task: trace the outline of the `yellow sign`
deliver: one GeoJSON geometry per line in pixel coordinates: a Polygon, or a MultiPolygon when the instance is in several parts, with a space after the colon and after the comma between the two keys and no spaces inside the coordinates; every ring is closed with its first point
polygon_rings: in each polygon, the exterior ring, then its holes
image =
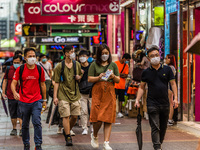
{"type": "Polygon", "coordinates": [[[164,26],[164,7],[154,7],[154,25],[157,26],[164,26]]]}

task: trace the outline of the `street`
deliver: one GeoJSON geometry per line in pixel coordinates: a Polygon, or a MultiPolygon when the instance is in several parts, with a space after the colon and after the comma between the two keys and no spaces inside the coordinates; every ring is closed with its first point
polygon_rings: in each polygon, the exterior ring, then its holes
{"type": "MultiPolygon", "coordinates": [[[[47,112],[42,114],[43,138],[43,144],[42,146],[44,150],[91,150],[93,149],[90,144],[90,135],[81,135],[82,131],[81,127],[77,126],[74,127],[73,130],[76,134],[73,138],[74,147],[65,147],[65,141],[63,135],[57,134],[57,126],[52,126],[50,130],[49,130],[48,126],[45,122],[47,112]]],[[[116,120],[116,124],[113,125],[110,142],[111,147],[115,150],[136,150],[138,149],[135,131],[137,125],[136,122],[136,118],[122,118],[116,120]]],[[[199,138],[182,130],[175,126],[171,127],[168,127],[166,137],[162,146],[162,150],[196,150],[198,144],[199,138]]],[[[9,118],[5,114],[1,104],[0,115],[0,150],[23,150],[23,145],[21,137],[17,136],[10,136],[10,132],[12,128],[11,122],[9,118]]],[[[149,123],[145,120],[142,120],[143,138],[143,150],[153,150],[151,139],[149,123]]],[[[34,142],[33,137],[34,135],[32,122],[30,126],[31,144],[31,149],[33,150],[34,146],[34,142]]],[[[102,149],[103,141],[103,130],[101,129],[99,136],[100,148],[98,149],[102,149]]]]}

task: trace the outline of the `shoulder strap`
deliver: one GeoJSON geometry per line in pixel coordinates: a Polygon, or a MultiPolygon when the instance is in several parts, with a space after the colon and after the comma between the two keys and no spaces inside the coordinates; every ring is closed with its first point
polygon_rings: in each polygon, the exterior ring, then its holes
{"type": "MultiPolygon", "coordinates": [[[[71,60],[73,61],[74,75],[74,80],[77,74],[76,65],[76,61],[75,60],[71,60]]],[[[75,96],[77,94],[76,91],[76,79],[75,82],[75,96]]]]}
{"type": "Polygon", "coordinates": [[[125,63],[121,72],[119,73],[122,73],[124,71],[126,64],[127,63],[125,63]]]}
{"type": "Polygon", "coordinates": [[[41,66],[37,65],[37,67],[39,74],[39,83],[41,83],[41,73],[42,71],[41,66]]]}
{"type": "Polygon", "coordinates": [[[11,66],[7,66],[6,69],[6,79],[8,79],[8,75],[10,67],[11,66]]]}
{"type": "Polygon", "coordinates": [[[61,82],[65,81],[64,80],[64,70],[65,66],[65,62],[64,59],[61,63],[61,74],[60,79],[61,77],[61,82]]]}
{"type": "Polygon", "coordinates": [[[21,93],[23,94],[23,85],[22,74],[24,69],[24,65],[21,65],[20,68],[19,72],[20,82],[21,93]]]}
{"type": "Polygon", "coordinates": [[[39,63],[41,67],[42,67],[49,77],[50,79],[50,76],[48,72],[44,66],[43,67],[42,63],[39,63]]]}
{"type": "Polygon", "coordinates": [[[105,69],[104,72],[106,72],[111,63],[109,63],[105,69]]]}

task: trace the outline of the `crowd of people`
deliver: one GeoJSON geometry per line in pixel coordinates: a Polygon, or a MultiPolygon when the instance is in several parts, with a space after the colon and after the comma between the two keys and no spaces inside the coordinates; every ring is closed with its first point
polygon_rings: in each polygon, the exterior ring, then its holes
{"type": "MultiPolygon", "coordinates": [[[[36,57],[36,52],[34,48],[26,48],[24,51],[24,57],[21,56],[23,53],[18,51],[12,59],[10,65],[7,65],[2,86],[2,95],[3,99],[8,99],[10,116],[13,127],[10,135],[17,135],[17,119],[20,123],[20,130],[19,134],[22,138],[24,145],[24,150],[30,150],[30,144],[29,125],[31,116],[34,129],[34,139],[36,150],[42,150],[42,136],[41,114],[46,108],[51,96],[53,98],[48,113],[46,122],[49,123],[53,105],[55,105],[56,109],[51,124],[58,124],[58,133],[63,133],[66,142],[66,146],[73,146],[72,136],[76,134],[72,130],[80,115],[80,120],[82,128],[82,135],[87,135],[89,132],[88,124],[90,126],[91,132],[91,145],[94,149],[99,147],[98,137],[98,133],[103,123],[104,131],[104,137],[103,150],[112,150],[109,144],[112,126],[112,123],[115,123],[116,117],[120,118],[124,116],[123,107],[122,103],[125,101],[126,85],[126,79],[129,74],[129,64],[132,57],[126,52],[119,61],[113,62],[111,52],[109,48],[106,44],[101,44],[93,58],[90,55],[87,50],[81,50],[77,57],[72,46],[66,46],[63,50],[64,59],[53,68],[52,61],[49,62],[46,55],[40,54],[38,61],[36,57]],[[115,109],[118,104],[118,110],[115,109]]],[[[167,124],[173,124],[172,115],[173,117],[173,109],[178,107],[177,96],[177,89],[175,81],[176,68],[175,63],[171,55],[166,56],[166,65],[161,64],[159,52],[159,48],[153,47],[147,51],[147,56],[143,55],[137,65],[143,70],[141,77],[141,81],[136,100],[135,107],[140,107],[139,101],[143,98],[143,104],[147,107],[145,112],[148,117],[152,131],[152,141],[155,150],[160,150],[166,132],[167,124]]]]}

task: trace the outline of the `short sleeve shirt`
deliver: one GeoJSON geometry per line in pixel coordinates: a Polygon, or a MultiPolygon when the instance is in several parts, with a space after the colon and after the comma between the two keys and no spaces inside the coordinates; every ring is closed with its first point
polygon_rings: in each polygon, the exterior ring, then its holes
{"type": "MultiPolygon", "coordinates": [[[[90,67],[89,69],[88,76],[91,76],[96,77],[100,75],[102,73],[104,73],[107,66],[100,66],[96,64],[98,63],[94,62],[93,62],[90,67]]],[[[112,70],[114,75],[119,76],[119,71],[117,65],[113,62],[111,62],[108,68],[108,69],[112,70]]],[[[108,82],[113,82],[113,80],[111,79],[109,79],[108,82]]]]}
{"type": "MultiPolygon", "coordinates": [[[[56,83],[59,83],[58,94],[57,96],[59,100],[63,100],[72,103],[79,100],[81,97],[80,92],[78,86],[78,82],[76,81],[75,83],[74,75],[74,67],[68,68],[65,64],[64,73],[64,80],[65,81],[61,82],[61,75],[62,65],[63,64],[59,63],[54,70],[54,78],[56,83]],[[75,85],[76,83],[76,96],[75,93],[75,85]]],[[[80,63],[78,62],[76,62],[76,66],[77,74],[78,75],[82,76],[81,67],[80,63]]]]}
{"type": "MultiPolygon", "coordinates": [[[[42,99],[40,86],[39,79],[39,74],[36,64],[34,69],[28,69],[26,65],[25,63],[23,73],[22,72],[23,87],[23,95],[21,89],[21,87],[19,93],[20,97],[20,101],[24,102],[25,103],[32,103],[41,99],[42,99]]],[[[20,67],[18,67],[13,77],[13,80],[19,81],[20,79],[20,75],[19,73],[20,67]]],[[[45,77],[43,68],[41,68],[41,82],[45,82],[45,77]]]]}
{"type": "Polygon", "coordinates": [[[45,75],[45,80],[51,80],[50,77],[50,75],[47,75],[50,73],[50,70],[52,70],[52,65],[48,62],[47,61],[44,65],[42,62],[40,62],[37,64],[45,68],[47,70],[45,71],[44,69],[45,75]],[[47,72],[46,73],[46,71],[47,71],[47,72]],[[47,73],[48,73],[48,74],[47,74],[47,73]]]}
{"type": "MultiPolygon", "coordinates": [[[[127,64],[123,63],[122,65],[120,61],[116,61],[115,64],[116,62],[119,72],[119,73],[128,74],[129,74],[129,67],[127,64]],[[125,64],[125,68],[124,66],[125,64]],[[124,68],[124,70],[122,69],[124,68]],[[122,71],[123,70],[123,73],[122,71]]],[[[115,88],[118,89],[125,89],[126,79],[125,78],[121,78],[120,76],[120,82],[119,83],[115,83],[115,88]]]]}
{"type": "Polygon", "coordinates": [[[147,69],[143,71],[142,76],[142,82],[146,82],[148,86],[147,107],[148,106],[169,106],[168,91],[168,85],[170,81],[175,79],[174,75],[170,67],[168,66],[161,65],[161,67],[157,70],[152,67],[148,68],[147,69]]]}

